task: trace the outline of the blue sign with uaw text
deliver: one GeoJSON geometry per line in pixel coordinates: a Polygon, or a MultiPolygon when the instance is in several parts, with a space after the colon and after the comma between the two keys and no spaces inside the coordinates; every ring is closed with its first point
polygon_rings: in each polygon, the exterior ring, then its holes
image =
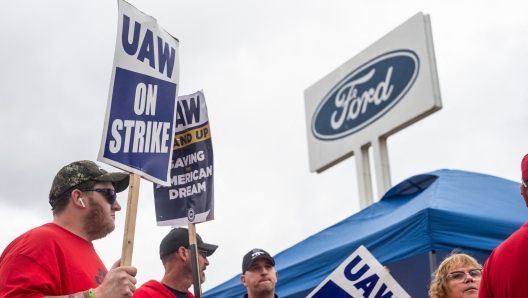
{"type": "Polygon", "coordinates": [[[159,26],[155,19],[139,11],[125,1],[119,0],[119,22],[112,78],[101,146],[98,159],[127,171],[135,173],[157,184],[170,185],[169,173],[173,149],[175,113],[179,76],[178,41],[159,26]]]}
{"type": "Polygon", "coordinates": [[[328,297],[337,298],[352,298],[356,297],[373,298],[411,298],[400,285],[399,285],[389,273],[364,246],[361,246],[353,253],[320,284],[306,297],[309,298],[324,298],[328,297]]]}

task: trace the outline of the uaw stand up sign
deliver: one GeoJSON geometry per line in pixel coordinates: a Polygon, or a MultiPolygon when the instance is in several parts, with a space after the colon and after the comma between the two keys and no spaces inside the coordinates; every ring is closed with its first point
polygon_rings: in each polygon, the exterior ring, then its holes
{"type": "Polygon", "coordinates": [[[213,152],[210,129],[204,93],[200,91],[193,94],[178,97],[177,106],[173,154],[171,165],[171,172],[170,186],[164,186],[154,183],[154,193],[157,225],[166,225],[179,226],[191,223],[197,223],[214,219],[214,205],[213,196],[214,192],[213,173],[213,152]]]}
{"type": "Polygon", "coordinates": [[[355,154],[361,209],[373,203],[373,197],[368,150],[372,145],[377,181],[378,193],[380,197],[391,187],[388,156],[386,142],[387,137],[434,112],[441,108],[441,100],[429,16],[418,13],[406,22],[348,61],[305,91],[305,107],[309,149],[310,169],[319,173],[355,154]]]}

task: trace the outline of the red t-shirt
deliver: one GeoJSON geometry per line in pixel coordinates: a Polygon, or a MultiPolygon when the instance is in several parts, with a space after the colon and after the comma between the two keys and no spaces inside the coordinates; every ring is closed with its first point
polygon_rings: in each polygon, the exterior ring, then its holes
{"type": "Polygon", "coordinates": [[[67,295],[95,288],[101,284],[106,276],[107,270],[95,251],[92,243],[80,237],[53,223],[49,223],[24,233],[9,244],[0,257],[0,297],[37,297],[67,295]]]}
{"type": "MultiPolygon", "coordinates": [[[[160,282],[154,280],[150,280],[137,289],[134,293],[133,297],[136,298],[175,298],[176,296],[160,282]]],[[[194,298],[194,295],[188,291],[187,298],[194,298]]]]}
{"type": "Polygon", "coordinates": [[[486,262],[484,267],[479,289],[479,298],[503,298],[528,297],[528,281],[526,281],[526,270],[528,263],[528,224],[524,224],[521,228],[514,233],[494,250],[486,262]]]}

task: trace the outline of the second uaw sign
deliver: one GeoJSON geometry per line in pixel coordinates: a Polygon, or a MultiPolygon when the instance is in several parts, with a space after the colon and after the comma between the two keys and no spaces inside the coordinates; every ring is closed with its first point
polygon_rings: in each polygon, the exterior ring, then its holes
{"type": "Polygon", "coordinates": [[[394,279],[390,274],[364,246],[361,246],[354,252],[319,285],[306,297],[309,298],[328,298],[326,297],[339,298],[370,297],[374,298],[378,297],[393,298],[411,298],[406,292],[394,279]]]}
{"type": "Polygon", "coordinates": [[[164,225],[179,226],[206,221],[214,219],[214,207],[213,152],[210,128],[205,97],[203,91],[199,91],[193,94],[178,97],[177,106],[174,142],[170,175],[170,186],[154,185],[154,191],[156,214],[157,225],[164,225]]]}

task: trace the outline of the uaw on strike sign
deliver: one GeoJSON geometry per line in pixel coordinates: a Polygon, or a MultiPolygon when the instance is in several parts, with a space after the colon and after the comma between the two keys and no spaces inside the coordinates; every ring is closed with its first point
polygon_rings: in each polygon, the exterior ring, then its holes
{"type": "Polygon", "coordinates": [[[171,162],[175,116],[175,107],[179,77],[178,41],[159,26],[156,19],[141,12],[123,0],[119,0],[118,30],[106,117],[98,160],[139,175],[155,183],[169,185],[169,169],[171,162]]]}
{"type": "Polygon", "coordinates": [[[400,285],[399,285],[389,273],[364,246],[361,246],[350,256],[307,296],[307,298],[328,298],[326,297],[339,298],[369,297],[376,298],[411,298],[400,285]]]}
{"type": "Polygon", "coordinates": [[[214,210],[213,157],[213,152],[207,108],[204,95],[201,90],[193,94],[178,97],[176,115],[175,132],[171,172],[170,187],[154,184],[154,195],[157,225],[162,226],[166,225],[179,226],[206,221],[214,219],[214,210]]]}

